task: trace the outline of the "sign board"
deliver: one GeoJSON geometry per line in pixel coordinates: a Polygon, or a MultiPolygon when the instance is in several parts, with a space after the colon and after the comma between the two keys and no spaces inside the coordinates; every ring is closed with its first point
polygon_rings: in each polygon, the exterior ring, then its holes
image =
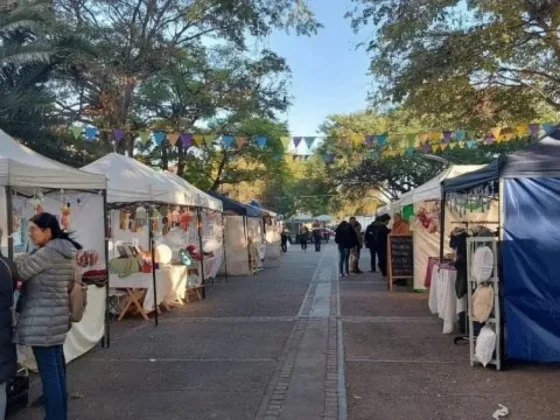
{"type": "Polygon", "coordinates": [[[394,280],[414,278],[413,238],[412,234],[407,234],[405,235],[388,235],[388,275],[389,289],[392,290],[394,280]]]}

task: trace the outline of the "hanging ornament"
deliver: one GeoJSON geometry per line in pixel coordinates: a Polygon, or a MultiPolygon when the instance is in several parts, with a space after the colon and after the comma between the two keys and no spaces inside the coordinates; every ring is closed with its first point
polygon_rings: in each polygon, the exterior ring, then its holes
{"type": "Polygon", "coordinates": [[[60,220],[62,229],[64,231],[69,231],[70,227],[70,216],[71,212],[70,207],[71,207],[70,203],[66,203],[66,205],[62,206],[61,211],[61,216],[60,220]]]}
{"type": "Polygon", "coordinates": [[[124,210],[120,210],[119,213],[119,226],[120,230],[125,231],[127,230],[128,226],[128,215],[124,210]]]}
{"type": "Polygon", "coordinates": [[[141,206],[136,209],[135,216],[135,223],[137,228],[141,228],[147,225],[148,220],[147,209],[142,206],[141,206]]]}
{"type": "Polygon", "coordinates": [[[185,232],[188,230],[190,223],[192,220],[192,215],[189,211],[185,211],[181,216],[181,227],[185,232]]]}
{"type": "Polygon", "coordinates": [[[181,214],[180,209],[181,208],[177,207],[172,211],[172,218],[171,218],[173,227],[174,226],[176,226],[180,225],[181,221],[181,214]]]}

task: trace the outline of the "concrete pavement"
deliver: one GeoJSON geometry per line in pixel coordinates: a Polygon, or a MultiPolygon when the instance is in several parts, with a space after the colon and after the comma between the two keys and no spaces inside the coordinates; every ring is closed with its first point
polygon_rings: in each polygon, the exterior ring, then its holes
{"type": "MultiPolygon", "coordinates": [[[[511,409],[510,419],[560,419],[560,407],[557,392],[560,381],[559,369],[552,367],[521,367],[502,372],[469,367],[467,346],[453,346],[452,337],[442,335],[440,322],[429,314],[426,295],[401,292],[388,293],[379,277],[368,274],[338,280],[336,273],[336,248],[331,244],[319,254],[310,249],[306,255],[294,246],[282,258],[282,267],[267,269],[255,277],[230,278],[229,283],[221,282],[208,290],[206,300],[192,303],[163,315],[158,326],[134,318],[114,324],[114,337],[111,349],[97,349],[69,365],[69,390],[81,398],[70,400],[70,420],[174,419],[267,420],[463,420],[490,419],[499,402],[511,409]]],[[[41,410],[29,408],[13,416],[13,420],[42,420],[41,410]]],[[[41,390],[37,383],[33,388],[35,396],[41,390]]]]}

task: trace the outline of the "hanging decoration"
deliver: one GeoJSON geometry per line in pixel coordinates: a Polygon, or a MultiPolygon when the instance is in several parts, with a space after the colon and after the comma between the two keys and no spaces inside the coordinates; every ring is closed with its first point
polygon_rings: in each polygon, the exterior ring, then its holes
{"type": "Polygon", "coordinates": [[[180,135],[181,145],[182,145],[184,149],[188,150],[193,144],[193,138],[192,134],[186,133],[181,133],[180,135]]]}
{"type": "Polygon", "coordinates": [[[247,138],[244,136],[238,136],[235,138],[237,146],[240,150],[243,147],[246,142],[247,138]]]}
{"type": "Polygon", "coordinates": [[[267,138],[264,136],[257,136],[256,141],[257,146],[261,149],[263,149],[266,147],[267,143],[267,138]]]}
{"type": "Polygon", "coordinates": [[[93,141],[97,136],[98,134],[98,130],[96,127],[88,126],[87,128],[86,126],[85,133],[86,137],[89,141],[93,141]]]}
{"type": "Polygon", "coordinates": [[[304,140],[309,150],[310,148],[310,151],[314,143],[316,138],[314,137],[305,137],[304,140]]]}
{"type": "Polygon", "coordinates": [[[61,214],[60,221],[61,227],[63,231],[69,231],[70,229],[70,217],[71,211],[70,207],[71,207],[70,203],[66,203],[61,209],[61,214]]]}
{"type": "Polygon", "coordinates": [[[294,137],[293,139],[294,147],[297,149],[302,140],[302,137],[294,137]]]}
{"type": "Polygon", "coordinates": [[[82,135],[83,129],[81,126],[76,126],[74,125],[70,127],[70,130],[73,136],[76,140],[80,139],[81,135],[82,135]]]}
{"type": "Polygon", "coordinates": [[[161,131],[158,131],[153,133],[153,137],[155,142],[158,146],[162,144],[166,138],[166,133],[161,131]]]}
{"type": "Polygon", "coordinates": [[[223,136],[222,137],[222,142],[226,148],[230,148],[233,144],[234,140],[233,136],[225,135],[223,136]]]}
{"type": "Polygon", "coordinates": [[[167,138],[169,142],[172,146],[175,146],[177,143],[179,139],[179,133],[175,132],[171,132],[167,134],[167,138]]]}
{"type": "Polygon", "coordinates": [[[125,133],[123,130],[119,129],[114,129],[113,131],[113,135],[115,139],[116,142],[119,143],[125,138],[125,133]]]}

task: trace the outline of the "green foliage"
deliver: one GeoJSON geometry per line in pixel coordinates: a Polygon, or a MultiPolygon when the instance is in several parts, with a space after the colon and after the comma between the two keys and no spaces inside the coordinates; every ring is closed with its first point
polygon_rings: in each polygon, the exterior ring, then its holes
{"type": "Polygon", "coordinates": [[[418,116],[435,115],[431,127],[444,129],[463,128],[488,128],[493,126],[523,123],[551,118],[555,122],[560,105],[560,5],[557,1],[494,0],[354,0],[356,7],[350,15],[354,29],[375,28],[374,36],[366,46],[372,57],[371,69],[379,84],[376,99],[378,104],[403,104],[418,116]]]}

